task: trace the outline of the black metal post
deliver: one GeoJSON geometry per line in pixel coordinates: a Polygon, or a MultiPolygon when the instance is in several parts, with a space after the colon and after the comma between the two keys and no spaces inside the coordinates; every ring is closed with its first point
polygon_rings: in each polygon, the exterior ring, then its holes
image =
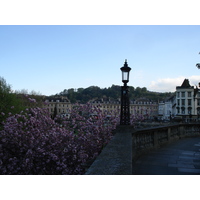
{"type": "Polygon", "coordinates": [[[130,109],[129,104],[130,106],[128,90],[130,88],[127,85],[127,84],[129,81],[129,73],[131,69],[128,65],[127,60],[125,60],[124,66],[120,68],[122,72],[122,81],[124,84],[125,85],[121,87],[121,106],[120,121],[120,125],[130,125],[130,109]]]}
{"type": "Polygon", "coordinates": [[[129,96],[128,91],[129,93],[128,88],[129,88],[126,83],[123,84],[125,85],[121,87],[121,110],[120,121],[120,125],[130,125],[130,107],[129,96]]]}

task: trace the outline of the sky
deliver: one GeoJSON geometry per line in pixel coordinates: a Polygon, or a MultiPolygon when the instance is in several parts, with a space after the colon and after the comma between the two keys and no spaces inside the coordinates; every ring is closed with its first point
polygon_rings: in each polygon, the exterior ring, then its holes
{"type": "Polygon", "coordinates": [[[90,86],[98,86],[101,88],[109,87],[113,85],[122,85],[120,68],[124,65],[125,58],[128,64],[131,68],[129,85],[135,87],[146,87],[149,91],[166,92],[174,92],[176,87],[181,85],[185,78],[189,79],[191,85],[197,85],[200,80],[200,72],[196,67],[196,63],[200,62],[200,26],[184,25],[101,25],[4,25],[0,25],[0,76],[4,78],[14,91],[25,89],[30,92],[33,90],[44,95],[50,95],[58,93],[65,89],[76,88],[86,88],[90,86]]]}

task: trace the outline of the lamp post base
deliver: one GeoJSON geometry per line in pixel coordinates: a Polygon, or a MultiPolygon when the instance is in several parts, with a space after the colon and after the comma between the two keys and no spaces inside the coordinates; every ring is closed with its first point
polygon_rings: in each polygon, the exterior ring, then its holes
{"type": "Polygon", "coordinates": [[[120,121],[120,125],[130,125],[130,105],[129,107],[130,103],[129,103],[128,88],[129,88],[125,83],[124,86],[121,87],[121,108],[120,121]]]}

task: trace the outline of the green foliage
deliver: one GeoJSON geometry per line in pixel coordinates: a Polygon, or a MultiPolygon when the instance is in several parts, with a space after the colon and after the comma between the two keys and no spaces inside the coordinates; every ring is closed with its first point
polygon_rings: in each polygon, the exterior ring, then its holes
{"type": "MultiPolygon", "coordinates": [[[[68,89],[65,89],[57,95],[60,95],[67,96],[71,103],[79,102],[81,103],[85,103],[92,99],[97,98],[109,97],[115,99],[120,99],[121,95],[121,86],[115,85],[110,86],[112,87],[105,88],[101,88],[97,86],[91,86],[87,88],[79,88],[76,90],[72,88],[67,90],[68,89]]],[[[155,101],[160,100],[161,100],[172,95],[173,93],[168,92],[164,93],[161,93],[148,91],[146,87],[140,88],[141,87],[134,88],[133,86],[129,86],[129,95],[131,100],[139,98],[145,98],[150,99],[155,101]]]]}
{"type": "Polygon", "coordinates": [[[24,109],[24,106],[21,97],[13,93],[12,94],[11,86],[5,82],[7,81],[4,78],[0,77],[0,123],[9,116],[9,113],[17,113],[24,109]]]}

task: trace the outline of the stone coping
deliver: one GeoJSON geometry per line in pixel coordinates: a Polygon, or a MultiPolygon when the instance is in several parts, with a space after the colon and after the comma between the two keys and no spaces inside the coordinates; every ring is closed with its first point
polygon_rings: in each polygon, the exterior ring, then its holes
{"type": "MultiPolygon", "coordinates": [[[[146,128],[136,129],[135,130],[133,126],[118,126],[115,132],[117,132],[116,133],[112,139],[106,146],[92,164],[89,168],[85,174],[86,175],[131,175],[132,173],[132,168],[133,156],[135,156],[132,148],[133,136],[137,133],[144,133],[149,131],[166,129],[167,128],[177,127],[181,128],[183,128],[178,131],[180,131],[179,138],[186,137],[188,136],[183,133],[186,132],[182,130],[186,126],[186,127],[193,126],[200,126],[200,124],[194,123],[185,124],[179,123],[181,124],[173,124],[162,126],[152,127],[146,128]]],[[[170,140],[166,141],[170,143],[170,140]]],[[[194,135],[190,135],[190,137],[192,136],[194,135]]],[[[156,146],[152,147],[155,148],[156,146]]],[[[199,132],[198,135],[200,134],[199,132]]]]}
{"type": "Polygon", "coordinates": [[[90,167],[85,174],[86,175],[131,175],[132,173],[132,141],[131,126],[119,126],[116,131],[116,133],[112,139],[102,151],[101,153],[96,159],[90,167]]]}

